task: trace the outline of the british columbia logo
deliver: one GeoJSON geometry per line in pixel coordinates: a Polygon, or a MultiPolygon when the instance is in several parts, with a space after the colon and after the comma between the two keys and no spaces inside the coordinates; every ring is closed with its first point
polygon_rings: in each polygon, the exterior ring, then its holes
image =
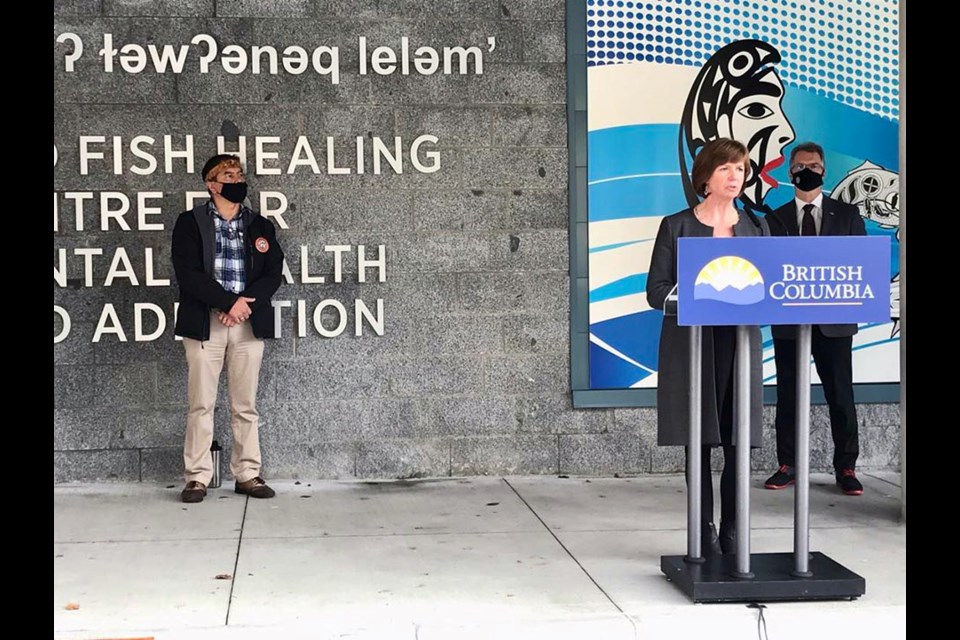
{"type": "Polygon", "coordinates": [[[694,299],[708,299],[738,305],[748,305],[757,303],[764,299],[764,281],[758,269],[750,261],[738,256],[722,256],[712,260],[701,269],[695,281],[694,299]]]}

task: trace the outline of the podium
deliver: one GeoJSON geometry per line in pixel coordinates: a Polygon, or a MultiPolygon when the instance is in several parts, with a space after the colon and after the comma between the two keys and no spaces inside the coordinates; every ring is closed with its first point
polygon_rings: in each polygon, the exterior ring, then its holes
{"type": "Polygon", "coordinates": [[[865,593],[865,579],[824,554],[809,550],[809,460],[811,325],[889,321],[890,241],[887,237],[831,237],[679,238],[677,286],[665,303],[664,314],[676,314],[678,325],[690,327],[690,420],[687,473],[687,554],[661,556],[661,571],[695,602],[750,602],[855,599],[865,593]],[[762,390],[750,388],[749,327],[769,324],[798,325],[797,362],[796,468],[793,552],[750,554],[750,446],[750,395],[762,390]],[[701,548],[701,460],[702,326],[736,325],[734,421],[736,432],[736,552],[706,559],[701,548]]]}

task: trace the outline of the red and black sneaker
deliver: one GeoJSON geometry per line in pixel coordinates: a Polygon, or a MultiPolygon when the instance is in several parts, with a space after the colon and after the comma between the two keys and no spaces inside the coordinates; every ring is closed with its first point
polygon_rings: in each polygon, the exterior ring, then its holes
{"type": "Polygon", "coordinates": [[[776,490],[783,489],[795,484],[796,479],[794,467],[787,465],[781,465],[778,471],[768,478],[764,485],[766,489],[776,490]]]}
{"type": "Polygon", "coordinates": [[[842,469],[836,476],[837,484],[845,495],[862,495],[863,491],[863,486],[856,476],[855,469],[842,469]]]}

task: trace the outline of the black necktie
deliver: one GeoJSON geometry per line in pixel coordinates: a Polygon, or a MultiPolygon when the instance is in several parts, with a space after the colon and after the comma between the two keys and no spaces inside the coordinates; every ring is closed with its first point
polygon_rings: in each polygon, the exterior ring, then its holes
{"type": "Polygon", "coordinates": [[[801,226],[801,236],[816,236],[817,234],[815,223],[812,213],[814,205],[810,203],[803,205],[803,214],[801,226]]]}

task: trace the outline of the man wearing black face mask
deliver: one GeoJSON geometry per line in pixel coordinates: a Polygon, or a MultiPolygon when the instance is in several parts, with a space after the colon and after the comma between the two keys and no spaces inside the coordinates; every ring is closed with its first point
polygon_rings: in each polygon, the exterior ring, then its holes
{"type": "Polygon", "coordinates": [[[269,498],[276,495],[260,476],[261,463],[256,395],[265,338],[275,338],[274,315],[270,300],[280,285],[283,255],[272,223],[244,205],[248,187],[238,156],[219,154],[207,161],[201,173],[211,199],[178,216],[172,236],[172,259],[179,291],[179,304],[174,334],[182,337],[188,365],[188,412],[184,448],[185,485],[180,498],[185,502],[202,502],[213,474],[211,451],[214,409],[221,370],[226,364],[233,437],[231,471],[236,481],[235,492],[258,498],[269,498]]]}
{"type": "MultiPolygon", "coordinates": [[[[857,324],[838,325],[813,325],[812,330],[812,355],[828,403],[832,435],[835,447],[833,462],[838,486],[846,495],[861,495],[864,489],[856,477],[855,468],[859,450],[857,417],[852,384],[852,336],[857,333],[857,324]]],[[[840,202],[823,195],[822,188],[825,172],[823,148],[816,143],[808,142],[793,147],[790,158],[790,178],[795,187],[795,198],[766,217],[773,236],[829,236],[866,235],[864,222],[856,206],[840,202]]],[[[765,483],[766,489],[783,489],[795,483],[796,385],[797,359],[796,326],[774,325],[772,329],[777,375],[777,401],[775,421],[779,469],[765,483]]]]}

